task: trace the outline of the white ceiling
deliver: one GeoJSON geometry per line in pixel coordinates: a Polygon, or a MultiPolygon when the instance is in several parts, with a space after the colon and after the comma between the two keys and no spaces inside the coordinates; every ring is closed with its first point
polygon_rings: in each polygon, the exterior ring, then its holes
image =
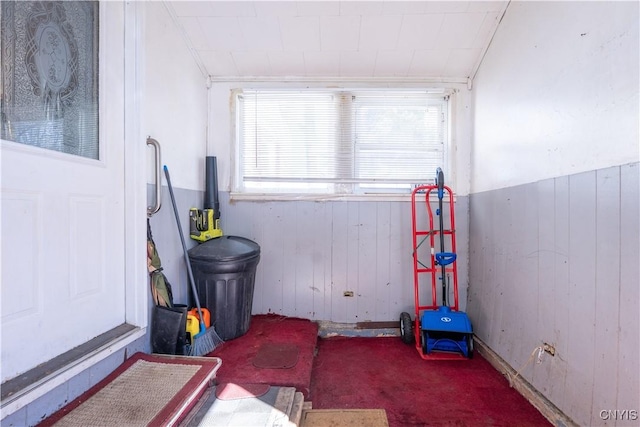
{"type": "Polygon", "coordinates": [[[391,77],[430,78],[448,80],[466,79],[473,76],[507,6],[509,1],[350,1],[168,1],[164,3],[179,25],[203,72],[213,77],[279,77],[366,78],[391,77]]]}

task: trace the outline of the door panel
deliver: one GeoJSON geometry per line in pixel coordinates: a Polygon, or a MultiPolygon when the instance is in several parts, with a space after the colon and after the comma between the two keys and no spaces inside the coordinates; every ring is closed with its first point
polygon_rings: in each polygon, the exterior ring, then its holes
{"type": "Polygon", "coordinates": [[[124,64],[123,40],[124,4],[119,2],[101,2],[100,10],[100,161],[5,141],[1,142],[2,202],[2,313],[0,318],[2,330],[2,378],[3,382],[87,341],[125,321],[124,232],[124,64]]]}
{"type": "Polygon", "coordinates": [[[40,256],[42,241],[39,218],[43,215],[38,211],[41,204],[39,194],[33,193],[7,191],[3,190],[1,202],[2,234],[2,302],[1,309],[3,323],[16,320],[23,316],[31,315],[40,309],[41,299],[39,292],[39,271],[41,271],[40,256]],[[9,283],[21,284],[19,286],[4,286],[9,283]],[[8,226],[15,224],[20,226],[8,226]]]}

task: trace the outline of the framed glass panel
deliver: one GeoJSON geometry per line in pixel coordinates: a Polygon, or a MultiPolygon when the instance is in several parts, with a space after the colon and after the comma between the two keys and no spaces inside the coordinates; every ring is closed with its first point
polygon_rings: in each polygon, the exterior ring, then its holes
{"type": "Polygon", "coordinates": [[[99,158],[99,102],[98,93],[99,1],[5,1],[0,3],[1,43],[0,134],[2,139],[95,159],[99,158]]]}

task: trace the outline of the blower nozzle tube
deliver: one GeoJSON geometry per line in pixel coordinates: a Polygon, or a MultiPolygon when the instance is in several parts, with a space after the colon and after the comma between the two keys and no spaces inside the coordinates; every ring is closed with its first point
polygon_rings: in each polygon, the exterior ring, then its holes
{"type": "Polygon", "coordinates": [[[204,209],[212,209],[214,212],[214,219],[220,219],[219,201],[217,175],[217,161],[215,156],[206,156],[205,173],[205,184],[204,209]]]}

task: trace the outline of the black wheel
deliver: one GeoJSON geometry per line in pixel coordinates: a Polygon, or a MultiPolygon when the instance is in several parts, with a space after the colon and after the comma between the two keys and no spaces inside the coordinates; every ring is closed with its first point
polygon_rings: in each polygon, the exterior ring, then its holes
{"type": "Polygon", "coordinates": [[[467,338],[468,358],[471,359],[473,358],[474,346],[473,334],[471,333],[467,335],[467,338]]]}
{"type": "Polygon", "coordinates": [[[414,338],[413,323],[411,317],[409,313],[403,312],[400,316],[400,333],[402,341],[406,344],[410,344],[414,342],[414,338]]]}
{"type": "Polygon", "coordinates": [[[421,335],[422,341],[422,350],[424,355],[429,354],[427,343],[429,337],[428,332],[424,331],[423,330],[421,335]]]}

